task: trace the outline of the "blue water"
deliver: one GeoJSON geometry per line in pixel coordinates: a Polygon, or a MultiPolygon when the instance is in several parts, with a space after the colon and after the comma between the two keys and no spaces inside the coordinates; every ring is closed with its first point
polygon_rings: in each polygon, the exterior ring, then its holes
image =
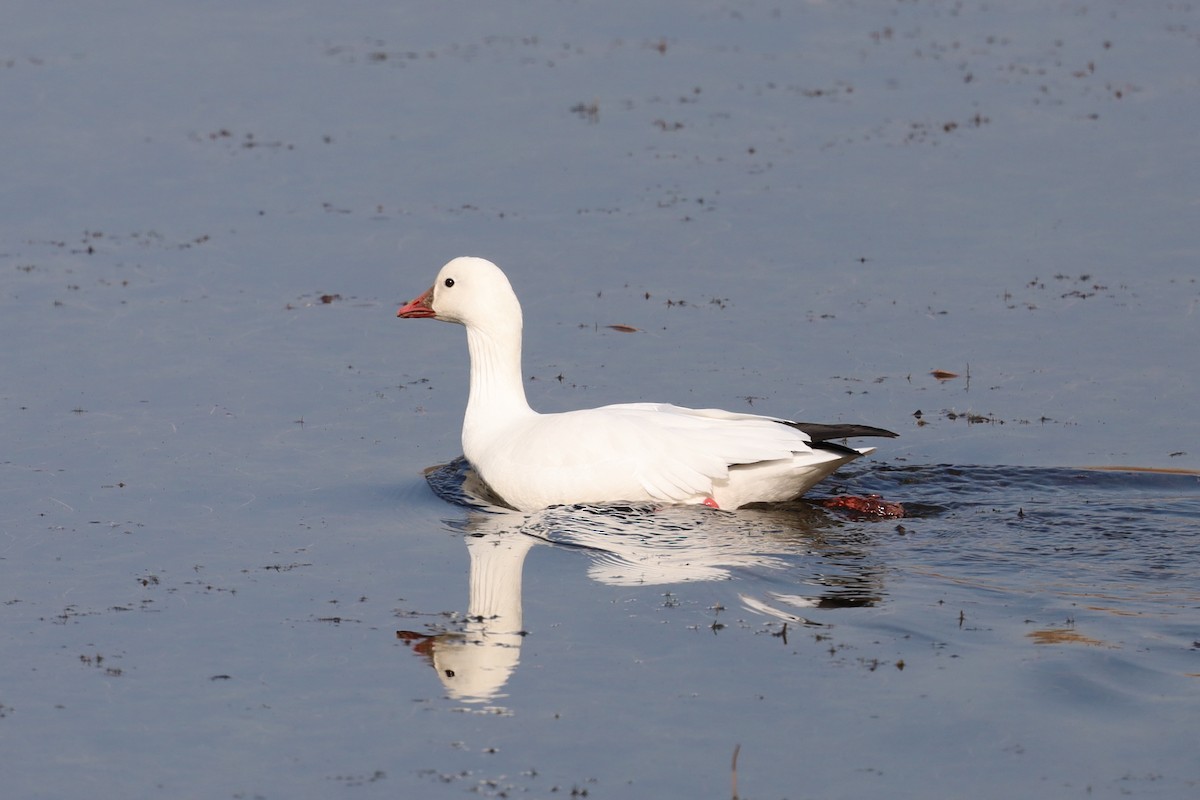
{"type": "Polygon", "coordinates": [[[0,777],[8,797],[730,797],[736,788],[742,798],[1195,796],[1200,636],[1197,226],[1196,9],[1183,4],[904,3],[698,4],[150,3],[8,3],[0,36],[2,204],[0,262],[0,777]],[[393,317],[397,304],[422,292],[448,258],[483,254],[504,266],[525,306],[527,392],[541,411],[649,400],[881,426],[902,434],[793,505],[731,513],[691,508],[561,508],[525,515],[466,505],[462,469],[422,474],[457,457],[467,373],[461,329],[393,317]],[[879,494],[907,510],[900,520],[853,515],[820,502],[839,493],[879,494]]]}

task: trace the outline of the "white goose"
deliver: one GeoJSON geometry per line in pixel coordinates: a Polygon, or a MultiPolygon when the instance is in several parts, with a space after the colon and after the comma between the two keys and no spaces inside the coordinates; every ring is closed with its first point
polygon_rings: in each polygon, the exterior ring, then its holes
{"type": "Polygon", "coordinates": [[[465,325],[471,362],[469,397],[462,432],[463,454],[480,476],[507,504],[525,512],[560,504],[657,501],[734,509],[753,502],[774,502],[793,499],[849,461],[871,452],[874,448],[854,449],[828,440],[857,436],[897,436],[892,432],[868,426],[801,423],[750,414],[649,403],[621,404],[561,413],[541,414],[531,409],[525,395],[521,366],[522,310],[509,281],[497,266],[481,258],[465,257],[453,259],[441,269],[432,288],[398,309],[399,318],[432,318],[465,325]]]}

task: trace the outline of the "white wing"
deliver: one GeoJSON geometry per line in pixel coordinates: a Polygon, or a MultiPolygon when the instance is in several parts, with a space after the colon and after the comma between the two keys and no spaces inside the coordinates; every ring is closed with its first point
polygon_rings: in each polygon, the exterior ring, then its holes
{"type": "Polygon", "coordinates": [[[792,460],[795,454],[811,452],[806,434],[767,417],[714,410],[693,410],[669,404],[618,404],[587,410],[541,415],[506,431],[489,449],[490,473],[483,476],[501,495],[519,507],[569,501],[567,497],[591,500],[652,498],[660,501],[683,502],[713,495],[714,483],[728,480],[730,466],[792,460]]]}

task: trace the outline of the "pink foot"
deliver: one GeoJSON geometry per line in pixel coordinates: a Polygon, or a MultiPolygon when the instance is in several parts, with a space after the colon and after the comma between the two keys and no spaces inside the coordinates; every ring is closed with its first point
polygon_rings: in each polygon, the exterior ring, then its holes
{"type": "Polygon", "coordinates": [[[711,508],[718,509],[720,508],[714,498],[708,497],[702,503],[702,504],[711,508]]]}

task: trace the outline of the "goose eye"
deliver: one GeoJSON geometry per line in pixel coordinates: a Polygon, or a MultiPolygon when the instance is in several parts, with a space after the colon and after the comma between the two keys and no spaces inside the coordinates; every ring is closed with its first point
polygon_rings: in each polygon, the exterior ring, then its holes
{"type": "Polygon", "coordinates": [[[443,285],[447,288],[450,288],[454,286],[455,282],[453,278],[446,278],[443,285]]]}

